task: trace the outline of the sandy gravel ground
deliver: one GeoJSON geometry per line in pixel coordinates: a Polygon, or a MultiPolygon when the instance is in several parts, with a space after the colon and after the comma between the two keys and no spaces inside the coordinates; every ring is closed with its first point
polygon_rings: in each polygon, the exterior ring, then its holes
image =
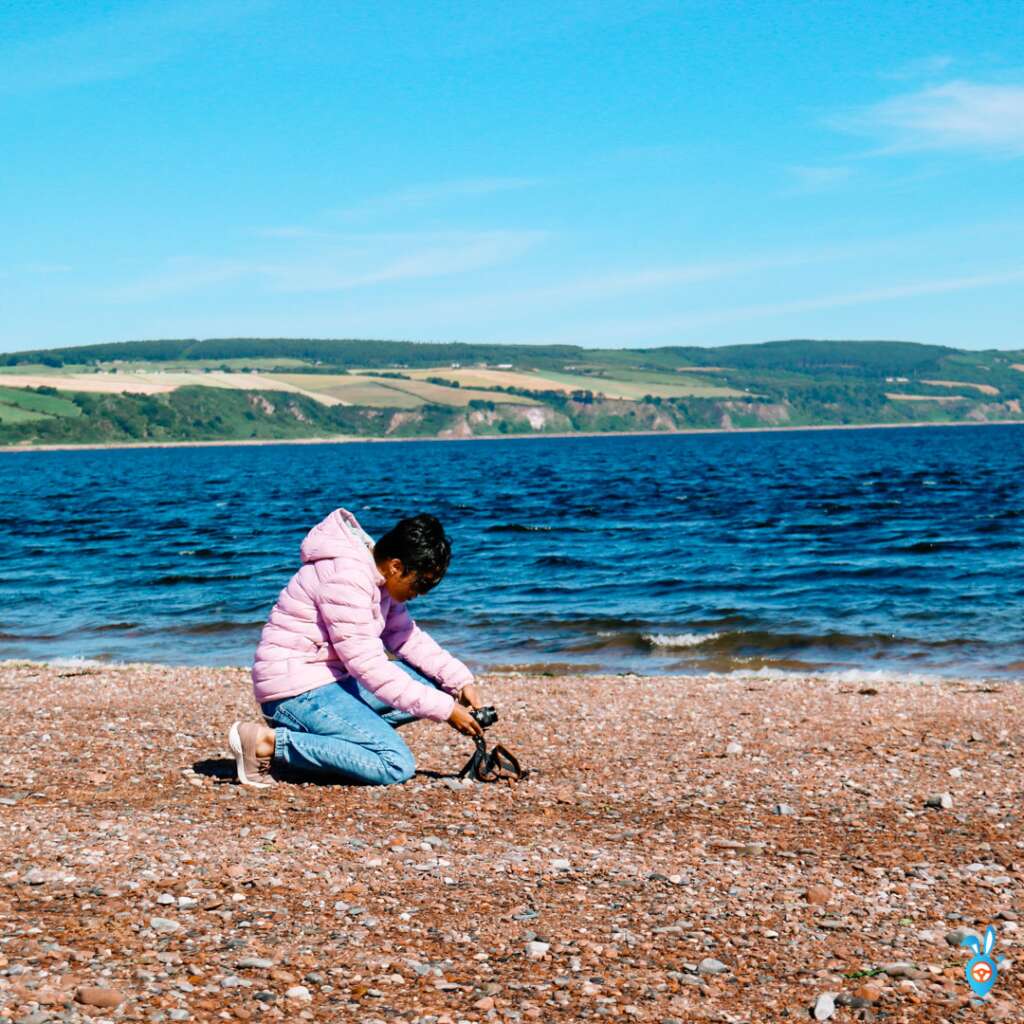
{"type": "Polygon", "coordinates": [[[36,1024],[49,1020],[270,1020],[334,1022],[679,1021],[875,1020],[943,1022],[1024,1019],[1024,973],[1019,965],[1024,858],[1021,691],[1013,684],[853,684],[843,681],[603,677],[485,679],[484,691],[503,717],[493,731],[534,773],[522,784],[451,786],[471,744],[447,727],[423,721],[404,730],[422,771],[404,786],[381,789],[288,783],[259,793],[235,786],[223,736],[233,717],[251,711],[243,669],[98,668],[0,664],[3,710],[0,788],[0,1018],[36,1024]],[[972,1005],[957,929],[982,929],[997,925],[1001,975],[984,1004],[972,1005]]]}

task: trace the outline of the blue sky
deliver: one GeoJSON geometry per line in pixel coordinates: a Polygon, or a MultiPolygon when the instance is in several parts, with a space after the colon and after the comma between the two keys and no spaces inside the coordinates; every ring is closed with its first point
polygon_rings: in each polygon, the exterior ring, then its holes
{"type": "Polygon", "coordinates": [[[904,339],[974,348],[1024,348],[1024,1],[842,2],[601,0],[349,3],[342,0],[204,0],[31,2],[10,0],[0,12],[0,350],[143,338],[235,336],[356,337],[571,343],[600,346],[733,343],[792,337],[904,339]]]}

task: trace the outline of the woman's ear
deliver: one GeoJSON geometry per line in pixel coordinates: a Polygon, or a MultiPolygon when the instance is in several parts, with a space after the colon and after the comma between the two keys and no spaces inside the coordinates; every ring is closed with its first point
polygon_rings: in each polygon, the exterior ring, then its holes
{"type": "Polygon", "coordinates": [[[388,579],[398,578],[404,575],[404,567],[399,559],[395,558],[391,558],[386,560],[380,567],[382,574],[388,579]]]}

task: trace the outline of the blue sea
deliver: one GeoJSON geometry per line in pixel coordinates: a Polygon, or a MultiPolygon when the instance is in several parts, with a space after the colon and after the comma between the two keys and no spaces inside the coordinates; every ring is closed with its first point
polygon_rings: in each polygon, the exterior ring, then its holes
{"type": "Polygon", "coordinates": [[[473,667],[617,673],[839,672],[862,678],[946,676],[1024,678],[1024,427],[987,427],[303,445],[0,453],[0,658],[77,659],[216,665],[250,663],[261,626],[280,590],[298,566],[298,547],[307,530],[337,506],[348,507],[374,536],[405,515],[427,510],[441,518],[454,542],[453,566],[440,587],[409,605],[414,617],[473,667]]]}

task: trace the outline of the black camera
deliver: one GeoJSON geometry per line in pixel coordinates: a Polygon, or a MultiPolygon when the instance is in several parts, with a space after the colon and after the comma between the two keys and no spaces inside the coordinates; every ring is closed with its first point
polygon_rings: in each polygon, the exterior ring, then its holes
{"type": "Polygon", "coordinates": [[[486,706],[481,708],[472,710],[471,715],[483,729],[487,729],[498,720],[498,715],[496,709],[492,706],[486,706]]]}

